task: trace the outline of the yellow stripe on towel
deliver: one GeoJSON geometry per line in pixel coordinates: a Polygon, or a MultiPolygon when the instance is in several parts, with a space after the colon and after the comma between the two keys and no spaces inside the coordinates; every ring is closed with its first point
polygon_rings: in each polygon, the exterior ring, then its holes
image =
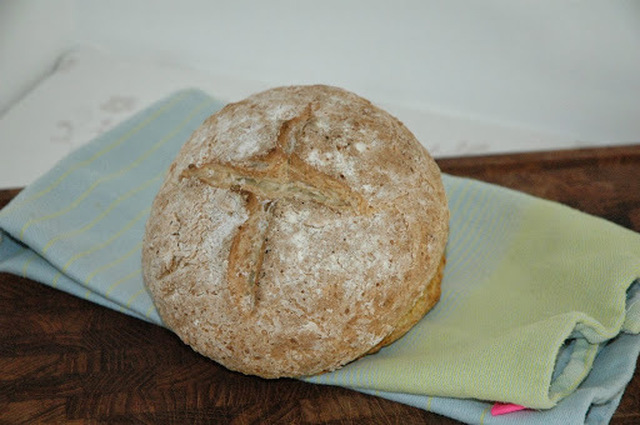
{"type": "Polygon", "coordinates": [[[98,223],[120,204],[135,194],[145,189],[153,183],[163,177],[164,173],[163,172],[148,180],[141,185],[122,195],[113,202],[103,211],[90,222],[82,227],[66,233],[62,233],[51,239],[44,247],[42,253],[46,253],[49,248],[56,242],[63,239],[67,239],[81,234],[90,229],[98,223]]]}
{"type": "Polygon", "coordinates": [[[57,274],[52,283],[53,287],[57,287],[58,282],[63,273],[65,273],[72,264],[79,259],[91,254],[109,245],[131,228],[134,224],[150,212],[151,207],[147,207],[139,213],[115,234],[105,241],[94,246],[84,251],[78,253],[71,258],[67,262],[57,274]]]}

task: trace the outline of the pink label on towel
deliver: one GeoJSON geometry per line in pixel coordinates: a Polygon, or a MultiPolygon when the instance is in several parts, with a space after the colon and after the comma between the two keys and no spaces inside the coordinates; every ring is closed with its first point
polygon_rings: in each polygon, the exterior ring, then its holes
{"type": "Polygon", "coordinates": [[[491,414],[494,416],[506,414],[526,409],[526,407],[520,405],[508,403],[498,403],[500,402],[494,404],[491,410],[491,414]]]}

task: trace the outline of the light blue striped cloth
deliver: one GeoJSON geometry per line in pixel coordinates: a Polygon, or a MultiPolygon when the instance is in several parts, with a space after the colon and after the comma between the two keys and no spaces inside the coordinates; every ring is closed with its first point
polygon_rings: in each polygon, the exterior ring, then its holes
{"type": "MultiPolygon", "coordinates": [[[[421,347],[422,331],[433,332],[435,326],[450,326],[463,316],[491,273],[490,269],[514,254],[503,240],[519,235],[524,206],[541,204],[534,198],[480,182],[445,175],[444,180],[452,211],[452,232],[447,251],[449,260],[442,285],[443,297],[438,306],[405,337],[379,353],[357,361],[337,372],[307,379],[320,384],[339,385],[422,408],[469,423],[496,424],[559,424],[606,423],[614,412],[627,383],[632,376],[640,347],[640,337],[634,334],[640,329],[639,284],[631,285],[640,268],[640,236],[622,228],[551,203],[543,203],[543,214],[548,210],[600,229],[603,234],[626,241],[630,251],[615,252],[616,260],[635,264],[614,272],[616,284],[607,292],[627,291],[626,305],[622,304],[621,322],[614,326],[604,327],[582,325],[561,338],[559,351],[551,356],[551,387],[542,390],[558,394],[556,407],[545,410],[530,410],[494,417],[489,412],[493,395],[508,395],[502,401],[519,401],[520,389],[512,389],[515,399],[509,399],[509,373],[514,373],[513,382],[538,381],[538,375],[523,375],[521,366],[509,369],[509,357],[497,358],[503,378],[500,382],[487,375],[487,369],[472,363],[463,373],[477,385],[439,394],[438,381],[425,383],[426,391],[407,391],[416,385],[409,376],[411,362],[418,361],[415,350],[421,347]],[[392,363],[390,371],[407,364],[408,371],[406,387],[384,376],[385,364],[392,363]],[[562,386],[569,377],[576,385],[562,386]]],[[[158,325],[162,323],[143,284],[140,267],[141,239],[151,203],[160,185],[165,171],[182,145],[205,118],[222,107],[223,103],[195,90],[184,90],[152,106],[63,159],[59,164],[19,194],[0,214],[0,270],[30,278],[75,295],[158,325]]],[[[479,342],[452,327],[451,339],[460,344],[479,342]]],[[[524,352],[546,344],[519,336],[512,341],[531,344],[524,352]]],[[[599,267],[605,277],[613,272],[605,266],[599,267]]],[[[495,339],[504,344],[511,340],[505,337],[495,339]]],[[[509,308],[497,302],[493,309],[509,308]]],[[[435,369],[442,368],[434,358],[435,369]]],[[[476,320],[484,326],[491,322],[476,320]]]]}
{"type": "Polygon", "coordinates": [[[31,278],[83,298],[157,324],[162,324],[141,279],[141,241],[151,203],[161,184],[166,170],[184,142],[206,117],[223,107],[223,103],[195,90],[188,90],[176,94],[150,107],[69,155],[43,176],[20,193],[0,214],[0,228],[6,233],[0,246],[0,270],[31,278]]]}

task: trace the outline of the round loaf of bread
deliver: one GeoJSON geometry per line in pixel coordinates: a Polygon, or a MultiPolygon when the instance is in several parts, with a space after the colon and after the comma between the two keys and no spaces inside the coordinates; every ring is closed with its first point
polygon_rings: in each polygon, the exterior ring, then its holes
{"type": "Polygon", "coordinates": [[[399,120],[359,96],[335,87],[317,85],[274,88],[227,106],[207,119],[193,134],[176,157],[153,204],[143,244],[143,275],[164,324],[195,350],[232,370],[269,378],[301,376],[334,370],[397,339],[410,329],[439,299],[449,214],[440,171],[428,152],[399,120]]]}

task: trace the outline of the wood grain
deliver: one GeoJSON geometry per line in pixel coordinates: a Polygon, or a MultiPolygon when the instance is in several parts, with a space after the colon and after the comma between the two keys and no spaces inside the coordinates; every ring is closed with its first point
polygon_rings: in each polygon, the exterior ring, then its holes
{"type": "MultiPolygon", "coordinates": [[[[307,384],[293,380],[269,381],[230,372],[193,352],[168,331],[74,297],[26,279],[7,274],[0,274],[0,424],[41,423],[122,423],[127,424],[202,423],[257,424],[454,424],[458,422],[415,408],[340,388],[307,384]]],[[[442,159],[438,161],[444,172],[484,180],[564,203],[589,213],[601,216],[628,228],[640,231],[640,145],[625,147],[442,159]]],[[[612,420],[613,424],[640,424],[640,374],[636,372],[612,420]]],[[[0,206],[6,204],[19,190],[0,190],[0,206]]]]}

